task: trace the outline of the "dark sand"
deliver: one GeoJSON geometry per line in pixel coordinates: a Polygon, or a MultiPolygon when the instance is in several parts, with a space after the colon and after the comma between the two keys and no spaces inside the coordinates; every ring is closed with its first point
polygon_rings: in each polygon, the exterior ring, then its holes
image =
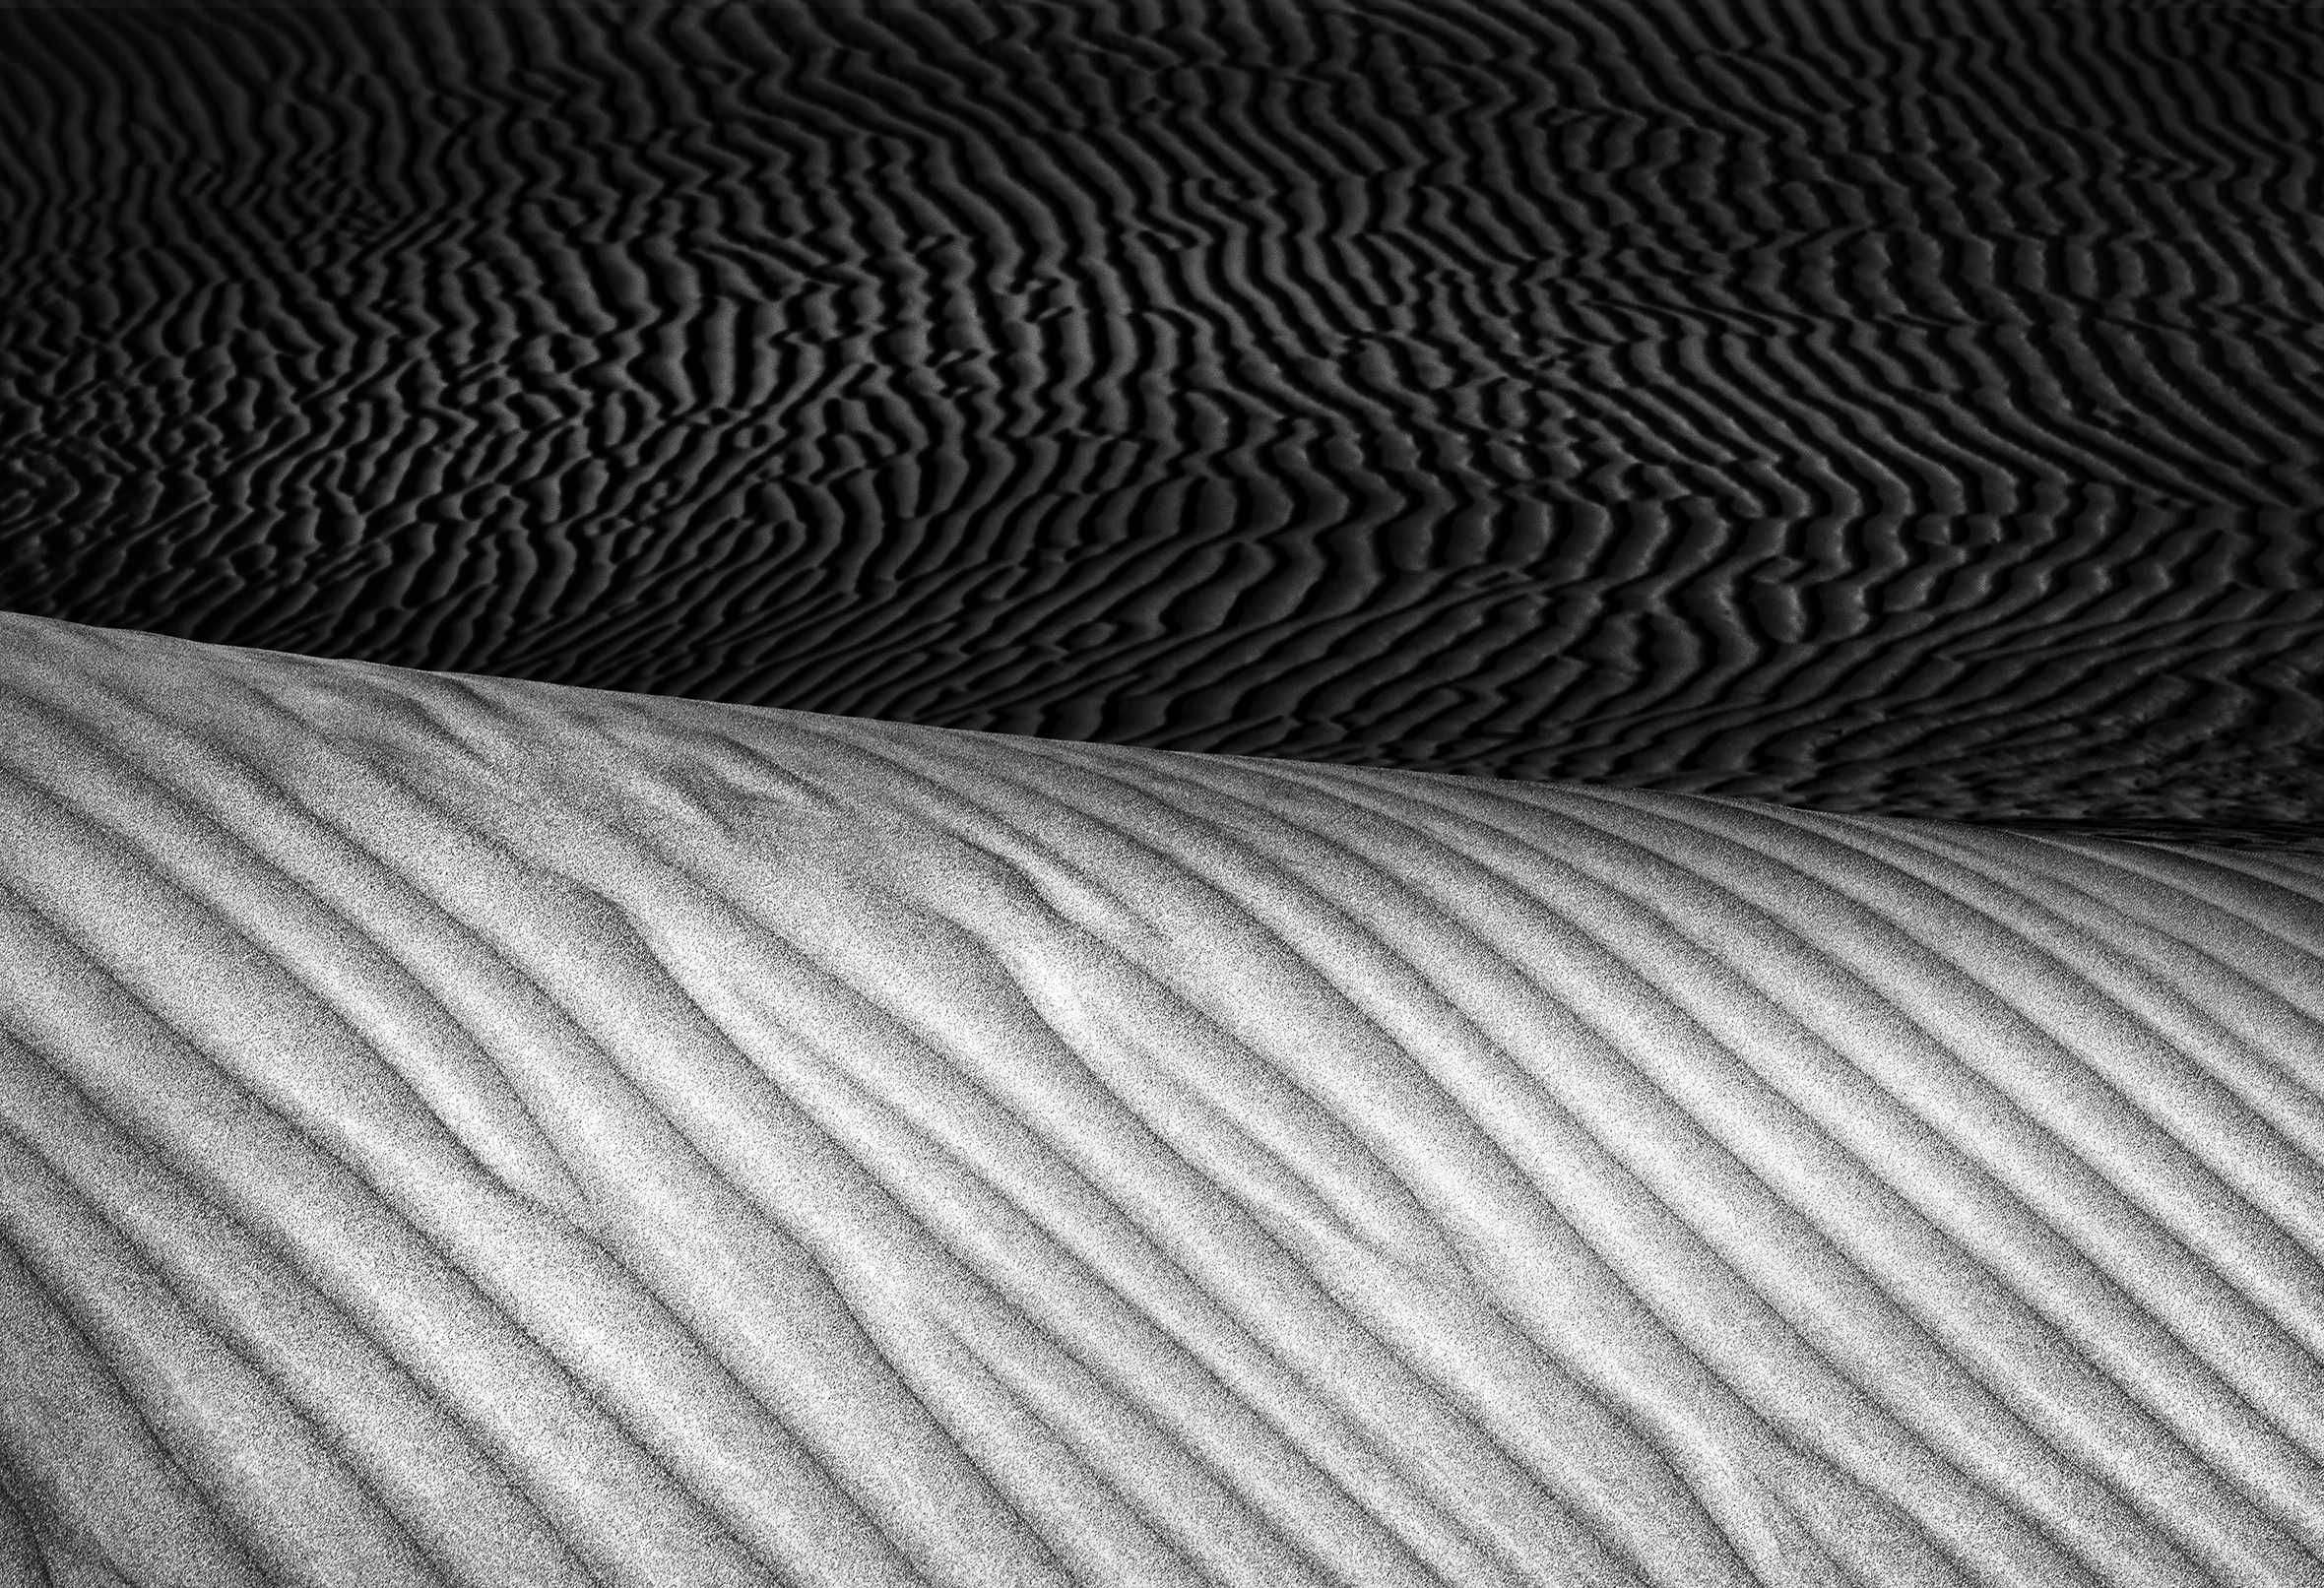
{"type": "Polygon", "coordinates": [[[2312,6],[1942,0],[886,0],[847,5],[8,9],[0,32],[0,606],[214,642],[1067,739],[1749,796],[1830,810],[2074,825],[2324,849],[2323,271],[2324,11],[2312,6]]]}

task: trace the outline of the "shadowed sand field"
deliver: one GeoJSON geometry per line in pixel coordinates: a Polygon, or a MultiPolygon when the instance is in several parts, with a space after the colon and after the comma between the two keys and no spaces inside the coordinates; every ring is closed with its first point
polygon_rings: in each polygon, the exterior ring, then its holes
{"type": "Polygon", "coordinates": [[[1833,811],[2324,842],[2324,7],[2232,0],[552,0],[0,4],[0,603],[38,615],[274,650],[1056,738],[1763,798],[1833,811]]]}
{"type": "Polygon", "coordinates": [[[1058,742],[320,661],[2,616],[0,665],[0,1580],[35,1584],[1086,1585],[2312,1585],[2324,1577],[2324,863],[2299,856],[2030,837],[1677,794],[1526,785],[1058,742]]]}

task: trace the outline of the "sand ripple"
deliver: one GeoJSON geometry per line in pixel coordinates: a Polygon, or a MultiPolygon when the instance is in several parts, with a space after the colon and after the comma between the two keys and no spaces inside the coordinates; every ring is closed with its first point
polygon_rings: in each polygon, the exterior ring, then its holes
{"type": "Polygon", "coordinates": [[[54,1583],[865,1584],[2314,1584],[2324,1569],[2324,872],[2308,859],[1824,815],[1706,797],[1464,780],[1061,743],[307,660],[0,617],[0,1561],[45,1552],[54,1583]]]}
{"type": "Polygon", "coordinates": [[[2034,0],[902,0],[400,4],[0,7],[0,597],[13,610],[225,643],[1041,736],[1763,797],[1834,811],[2186,827],[2324,847],[2323,274],[2324,12],[2312,5],[2034,0]]]}

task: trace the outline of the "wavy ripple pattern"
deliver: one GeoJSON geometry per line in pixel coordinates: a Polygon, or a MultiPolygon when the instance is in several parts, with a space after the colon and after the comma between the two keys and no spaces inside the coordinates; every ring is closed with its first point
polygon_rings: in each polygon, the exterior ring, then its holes
{"type": "Polygon", "coordinates": [[[2324,13],[2311,6],[1854,0],[854,1],[811,5],[16,9],[0,14],[0,599],[23,611],[310,653],[1072,739],[1757,796],[1836,810],[2080,821],[2313,843],[2324,742],[2318,152],[2324,13]]]}
{"type": "Polygon", "coordinates": [[[2324,1567],[2324,873],[2312,859],[2015,835],[1657,793],[1551,788],[1024,739],[209,648],[14,616],[0,623],[0,1543],[33,1582],[188,1584],[725,1584],[1984,1585],[2310,1585],[2324,1567]]]}

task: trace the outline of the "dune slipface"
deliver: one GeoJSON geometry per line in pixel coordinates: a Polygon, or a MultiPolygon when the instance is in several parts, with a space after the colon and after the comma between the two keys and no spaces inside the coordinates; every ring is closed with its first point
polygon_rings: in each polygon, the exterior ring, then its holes
{"type": "Polygon", "coordinates": [[[1813,814],[1710,797],[1466,780],[1025,739],[271,655],[6,616],[0,669],[0,1413],[9,1580],[62,1584],[2314,1584],[2324,1549],[2324,870],[2312,859],[1813,814]]]}

